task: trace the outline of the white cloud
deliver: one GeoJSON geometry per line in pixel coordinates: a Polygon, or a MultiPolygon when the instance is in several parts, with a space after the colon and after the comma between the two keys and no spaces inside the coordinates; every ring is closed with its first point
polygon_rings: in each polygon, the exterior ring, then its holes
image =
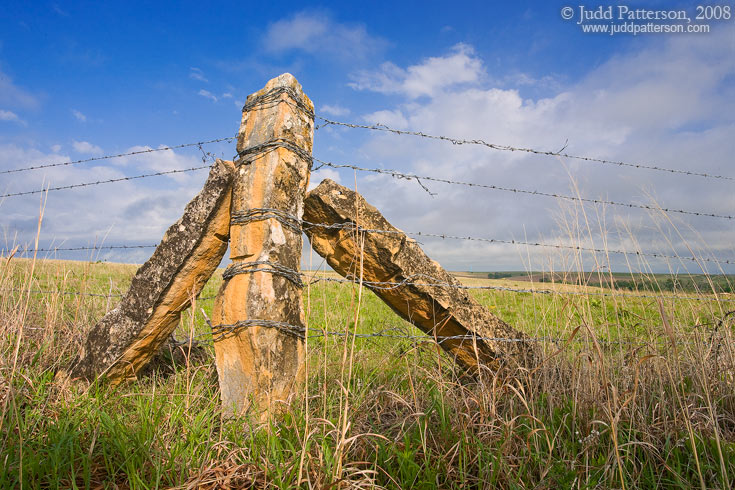
{"type": "MultiPolygon", "coordinates": [[[[207,170],[49,192],[41,233],[41,245],[63,243],[67,246],[83,246],[103,242],[107,244],[154,244],[160,240],[164,232],[181,214],[185,205],[200,189],[207,175],[207,170]]],[[[195,154],[187,155],[171,151],[153,153],[116,159],[93,164],[53,167],[42,170],[17,173],[5,181],[0,194],[113,179],[161,170],[180,169],[203,165],[195,154]]],[[[17,242],[28,245],[32,244],[38,219],[39,194],[0,199],[0,211],[4,218],[0,226],[0,237],[17,237],[17,242]]],[[[13,144],[0,144],[0,170],[69,161],[72,156],[46,152],[13,144]]],[[[135,256],[122,252],[102,252],[99,257],[113,260],[145,260],[152,251],[145,249],[135,256]]],[[[59,258],[90,258],[88,254],[59,253],[59,258]]],[[[5,238],[0,249],[12,244],[14,238],[5,238]]],[[[135,147],[125,151],[143,148],[135,147]]]]}
{"type": "Polygon", "coordinates": [[[448,56],[438,57],[431,57],[416,65],[403,69],[390,62],[384,63],[379,71],[375,72],[361,71],[352,76],[353,80],[349,85],[357,90],[369,90],[389,94],[400,94],[413,98],[424,96],[432,97],[449,88],[462,84],[476,84],[486,75],[481,61],[476,55],[472,47],[465,44],[458,44],[452,48],[451,52],[448,56]]]}
{"type": "MultiPolygon", "coordinates": [[[[187,155],[183,155],[172,150],[168,150],[149,152],[153,147],[147,146],[133,146],[126,149],[124,153],[139,152],[144,152],[136,155],[123,157],[115,160],[122,166],[132,166],[145,173],[161,171],[178,170],[202,166],[204,164],[199,156],[187,155]]],[[[185,173],[176,173],[166,176],[170,179],[183,184],[191,180],[191,174],[185,173]]],[[[167,145],[160,144],[157,149],[167,148],[167,145]]]]}
{"type": "Polygon", "coordinates": [[[339,117],[340,116],[344,116],[350,114],[350,110],[337,104],[332,105],[323,105],[320,112],[325,114],[339,117]]]}
{"type": "Polygon", "coordinates": [[[202,70],[196,67],[190,67],[189,77],[192,79],[200,81],[207,83],[209,81],[204,75],[202,70]]]}
{"type": "Polygon", "coordinates": [[[199,90],[198,95],[209,99],[213,101],[213,102],[217,102],[219,100],[218,99],[215,95],[208,91],[203,89],[199,90]]]}
{"type": "Polygon", "coordinates": [[[325,179],[331,179],[337,183],[341,183],[339,174],[336,170],[329,168],[323,168],[311,174],[308,189],[309,191],[317,186],[325,179]]]}
{"type": "Polygon", "coordinates": [[[377,111],[363,116],[363,120],[372,124],[390,126],[399,129],[406,129],[409,127],[409,123],[401,111],[397,109],[395,110],[387,110],[377,111]]]}
{"type": "Polygon", "coordinates": [[[23,125],[27,124],[21,119],[20,119],[18,115],[12,111],[0,110],[0,121],[15,122],[23,125]]]}
{"type": "Polygon", "coordinates": [[[7,121],[15,121],[19,120],[18,115],[10,111],[0,110],[0,120],[7,121]]]}
{"type": "Polygon", "coordinates": [[[75,109],[71,110],[72,114],[78,121],[82,122],[86,122],[87,118],[86,115],[75,109]]]}
{"type": "Polygon", "coordinates": [[[72,145],[76,152],[83,154],[96,155],[102,155],[103,151],[100,147],[92,144],[86,141],[73,141],[72,145]]]}
{"type": "Polygon", "coordinates": [[[57,145],[53,145],[49,148],[51,148],[52,152],[56,153],[60,152],[61,148],[62,148],[61,145],[55,144],[57,145]]]}
{"type": "Polygon", "coordinates": [[[223,99],[228,98],[232,98],[233,96],[230,92],[226,92],[221,95],[221,96],[223,99]]]}
{"type": "Polygon", "coordinates": [[[341,59],[348,59],[362,58],[382,50],[386,44],[385,40],[369,35],[364,25],[359,24],[349,25],[336,22],[327,14],[312,12],[300,12],[290,18],[277,21],[269,25],[263,43],[266,50],[275,53],[297,50],[309,53],[326,55],[341,59]]]}
{"type": "Polygon", "coordinates": [[[38,98],[27,91],[15,85],[12,79],[7,74],[0,70],[0,104],[11,107],[30,109],[35,109],[39,106],[39,102],[38,98]]]}
{"type": "MultiPolygon", "coordinates": [[[[524,99],[517,90],[497,88],[486,76],[482,59],[467,46],[404,68],[389,64],[376,73],[360,73],[352,87],[402,96],[404,101],[362,116],[367,121],[404,129],[518,147],[558,150],[566,144],[568,153],[733,176],[729,163],[735,150],[735,100],[728,81],[735,77],[735,63],[721,32],[696,43],[681,38],[652,41],[644,50],[622,53],[591,70],[579,82],[560,89],[549,98],[524,99]]],[[[630,248],[630,229],[645,250],[688,255],[687,243],[726,258],[735,257],[735,235],[726,220],[672,215],[674,226],[645,212],[612,206],[586,206],[587,223],[579,205],[528,195],[422,181],[437,196],[429,196],[416,181],[396,180],[388,176],[358,174],[360,189],[398,228],[503,239],[562,240],[600,246],[604,235],[609,248],[630,248]]],[[[346,161],[372,167],[381,166],[451,180],[563,194],[634,203],[651,204],[653,196],[662,206],[731,215],[735,198],[726,182],[513,152],[502,152],[475,145],[452,145],[440,141],[376,132],[360,147],[351,153],[346,161]]],[[[430,255],[452,269],[525,266],[517,247],[422,238],[430,255]]],[[[542,249],[531,249],[535,267],[542,249]]],[[[620,267],[621,256],[611,256],[620,267]]]]}

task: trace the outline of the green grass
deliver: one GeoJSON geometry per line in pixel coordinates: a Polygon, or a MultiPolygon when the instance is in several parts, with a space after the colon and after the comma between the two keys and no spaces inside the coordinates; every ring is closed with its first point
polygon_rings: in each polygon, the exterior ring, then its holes
{"type": "MultiPolygon", "coordinates": [[[[735,303],[677,299],[665,292],[649,297],[630,297],[628,292],[546,283],[535,286],[560,290],[558,295],[472,289],[472,296],[496,314],[532,337],[572,338],[570,342],[541,342],[546,360],[534,370],[484,377],[476,383],[465,380],[449,358],[431,344],[413,339],[375,338],[356,340],[351,378],[343,378],[342,354],[345,337],[309,338],[308,383],[285,411],[264,424],[251,417],[221,418],[212,346],[162,353],[147,374],[125,386],[69,384],[55,374],[72,360],[91,325],[117,303],[117,298],[61,294],[76,291],[103,295],[124,293],[136,267],[127,265],[40,261],[30,275],[30,261],[14,260],[0,264],[0,409],[0,488],[228,488],[360,487],[373,488],[692,488],[728,488],[735,480],[735,396],[732,315],[719,324],[735,303]],[[347,410],[340,382],[349,389],[347,410]],[[25,293],[28,289],[51,291],[55,294],[25,293]],[[620,339],[633,344],[607,344],[620,339]],[[590,294],[565,295],[562,291],[590,294]]],[[[364,293],[358,325],[353,327],[356,287],[344,284],[318,283],[305,290],[304,303],[310,330],[370,332],[394,329],[409,336],[422,335],[370,293],[364,293]]],[[[184,316],[175,337],[186,338],[192,330],[205,338],[208,328],[199,307],[211,316],[212,300],[203,300],[184,316]]],[[[530,283],[465,277],[465,283],[528,288],[530,283]]],[[[220,280],[217,273],[200,296],[215,296],[220,280]]]]}

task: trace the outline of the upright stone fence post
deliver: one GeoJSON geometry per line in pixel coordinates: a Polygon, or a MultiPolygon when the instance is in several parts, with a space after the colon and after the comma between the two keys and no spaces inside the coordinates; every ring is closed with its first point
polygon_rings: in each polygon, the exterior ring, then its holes
{"type": "Polygon", "coordinates": [[[255,404],[263,415],[278,409],[278,404],[287,401],[303,376],[304,356],[304,317],[301,288],[300,264],[302,247],[301,217],[310,174],[313,133],[313,105],[293,75],[284,74],[269,81],[263,89],[249,96],[244,107],[237,145],[238,154],[232,198],[230,232],[230,257],[232,262],[223,275],[224,281],[216,298],[212,317],[215,352],[224,414],[242,414],[255,404]]]}

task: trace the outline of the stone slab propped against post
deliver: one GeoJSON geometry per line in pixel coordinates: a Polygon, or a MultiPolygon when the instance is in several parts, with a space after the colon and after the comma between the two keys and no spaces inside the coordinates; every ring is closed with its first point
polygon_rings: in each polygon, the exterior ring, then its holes
{"type": "Polygon", "coordinates": [[[476,302],[453,276],[425,254],[418,244],[388,222],[376,208],[367,203],[361,195],[326,178],[318,187],[308,193],[305,201],[304,220],[315,225],[304,224],[304,228],[313,248],[338,273],[350,279],[362,277],[363,283],[391,307],[394,311],[429,335],[438,339],[441,345],[463,367],[475,373],[478,369],[478,362],[494,371],[503,366],[512,365],[530,366],[535,356],[535,350],[524,334],[516,330],[476,302]],[[384,230],[390,233],[356,231],[354,224],[365,230],[384,230]],[[516,339],[512,341],[492,340],[486,339],[516,339]],[[462,339],[447,338],[462,335],[462,339]],[[393,283],[385,285],[377,285],[372,283],[393,283]]]}
{"type": "Polygon", "coordinates": [[[310,172],[313,135],[313,105],[293,76],[284,74],[269,81],[263,89],[249,96],[245,104],[237,146],[238,158],[233,190],[230,256],[232,263],[224,273],[224,280],[215,302],[212,316],[215,353],[224,415],[243,414],[255,403],[262,419],[289,399],[303,376],[304,355],[303,334],[304,319],[299,271],[302,246],[300,223],[310,172]]]}
{"type": "Polygon", "coordinates": [[[190,306],[190,299],[198,295],[223,258],[228,246],[231,191],[234,172],[234,163],[217,159],[202,190],[186,207],[183,216],[169,228],[150,259],[138,269],[127,292],[118,306],[106,314],[90,331],[77,362],[71,368],[70,377],[91,379],[102,375],[114,384],[134,376],[157,352],[179,323],[181,312],[190,306]]]}

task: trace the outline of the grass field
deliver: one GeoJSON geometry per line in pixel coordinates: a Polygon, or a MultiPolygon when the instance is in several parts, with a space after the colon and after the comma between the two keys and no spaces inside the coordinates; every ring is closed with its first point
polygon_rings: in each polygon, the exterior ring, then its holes
{"type": "MultiPolygon", "coordinates": [[[[545,359],[537,368],[467,381],[435,344],[412,338],[354,338],[338,336],[308,338],[308,380],[289,406],[267,424],[251,418],[223,419],[220,414],[213,348],[205,342],[165,349],[139,381],[116,388],[100,385],[70,384],[56,375],[78,352],[87,331],[125,292],[136,266],[12,258],[0,264],[0,466],[0,488],[332,488],[732,488],[735,480],[735,357],[733,338],[735,295],[605,290],[593,286],[465,277],[464,284],[554,290],[551,294],[520,293],[504,290],[471,290],[472,295],[486,307],[539,342],[545,359]]],[[[387,331],[394,337],[421,335],[365,290],[356,325],[357,285],[318,282],[303,291],[309,330],[365,333],[387,331]]],[[[208,316],[221,278],[215,273],[195,307],[184,315],[175,338],[207,338],[202,308],[208,316]]]]}

